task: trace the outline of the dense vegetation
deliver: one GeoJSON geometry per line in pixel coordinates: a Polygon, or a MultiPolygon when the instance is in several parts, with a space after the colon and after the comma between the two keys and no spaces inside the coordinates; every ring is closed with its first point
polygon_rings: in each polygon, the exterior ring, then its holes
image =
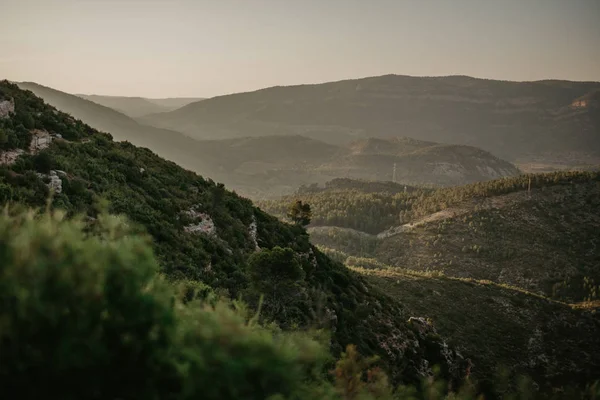
{"type": "MultiPolygon", "coordinates": [[[[92,228],[81,218],[66,220],[63,212],[37,214],[12,210],[0,217],[0,384],[6,393],[18,393],[21,399],[55,398],[68,399],[296,399],[367,400],[371,399],[434,400],[446,398],[447,387],[443,381],[425,380],[420,390],[406,386],[392,387],[375,359],[361,357],[354,346],[349,346],[336,363],[327,351],[327,335],[320,331],[284,332],[273,324],[265,325],[241,303],[220,299],[202,283],[190,281],[169,283],[157,274],[160,268],[145,237],[131,231],[131,225],[122,219],[101,214],[92,228]]],[[[535,393],[532,385],[524,384],[508,397],[505,386],[494,388],[490,393],[515,399],[531,399],[535,393]]],[[[465,382],[459,392],[450,396],[457,400],[474,399],[476,392],[472,382],[465,382]]],[[[293,252],[274,248],[273,257],[292,258],[293,252]]],[[[591,398],[598,392],[598,386],[589,386],[584,393],[591,398]]],[[[257,253],[257,257],[269,257],[268,253],[257,253]]]]}
{"type": "MultiPolygon", "coordinates": [[[[262,327],[239,306],[234,308],[205,293],[195,300],[200,284],[180,286],[178,291],[156,275],[160,268],[143,236],[128,234],[128,227],[119,219],[102,215],[93,232],[87,232],[83,221],[65,221],[60,213],[44,215],[37,219],[30,213],[0,217],[0,314],[2,325],[0,332],[0,383],[5,393],[19,393],[19,398],[106,399],[118,398],[137,399],[263,399],[354,398],[342,396],[343,377],[337,379],[339,391],[328,382],[324,365],[331,360],[318,333],[283,333],[275,327],[262,327]]],[[[372,398],[368,391],[376,385],[364,385],[361,398],[372,398]]],[[[391,391],[382,380],[377,388],[382,393],[391,391]]]]}
{"type": "Polygon", "coordinates": [[[597,266],[600,261],[598,235],[600,202],[600,172],[561,172],[552,174],[530,175],[461,187],[422,192],[417,191],[393,195],[382,193],[363,194],[356,191],[325,191],[315,194],[296,196],[312,204],[314,225],[310,230],[313,243],[341,251],[353,256],[376,258],[385,263],[405,268],[442,271],[452,276],[466,276],[510,284],[568,302],[593,301],[598,297],[600,276],[597,266]],[[399,202],[408,198],[403,204],[410,204],[411,208],[400,211],[400,217],[395,221],[392,213],[397,212],[399,202]],[[376,224],[371,230],[365,229],[365,221],[371,221],[372,215],[376,224]],[[323,220],[323,206],[328,207],[327,215],[337,217],[323,220]],[[531,194],[526,190],[531,179],[531,194]]]}
{"type": "Polygon", "coordinates": [[[312,206],[312,226],[333,226],[354,229],[373,234],[379,233],[394,226],[408,223],[420,217],[474,200],[526,190],[530,186],[533,190],[558,185],[571,185],[582,182],[600,182],[600,172],[571,172],[567,171],[542,174],[524,174],[519,176],[434,190],[426,188],[407,187],[406,192],[395,190],[392,182],[392,189],[382,185],[383,190],[377,191],[373,189],[374,183],[366,181],[353,181],[349,180],[333,181],[322,189],[302,187],[295,195],[286,196],[276,200],[259,201],[258,205],[267,212],[280,217],[285,217],[288,204],[297,199],[307,202],[312,206]]]}
{"type": "MultiPolygon", "coordinates": [[[[527,374],[542,386],[548,381],[561,382],[566,385],[579,381],[595,380],[600,372],[600,361],[593,354],[600,351],[600,343],[597,339],[597,333],[600,328],[600,320],[593,310],[583,310],[512,287],[485,281],[452,278],[438,273],[422,273],[379,265],[359,259],[352,261],[358,267],[353,267],[367,278],[369,282],[396,298],[401,298],[406,306],[435,321],[440,333],[448,337],[451,343],[470,356],[476,368],[472,368],[472,378],[485,380],[488,384],[495,385],[489,379],[501,365],[510,369],[503,372],[510,375],[527,374]],[[565,360],[577,360],[576,364],[565,360]]],[[[563,398],[578,398],[572,397],[563,392],[563,398]]]]}
{"type": "MultiPolygon", "coordinates": [[[[65,210],[69,216],[83,213],[92,225],[105,210],[118,215],[126,215],[140,230],[148,233],[162,272],[172,281],[189,279],[201,282],[224,296],[247,299],[252,307],[258,307],[260,294],[265,294],[263,318],[277,322],[283,329],[325,327],[332,330],[331,350],[338,356],[348,344],[354,344],[363,355],[381,355],[382,362],[394,382],[416,382],[434,366],[439,364],[447,377],[457,379],[463,374],[462,359],[452,350],[444,352],[443,338],[413,331],[407,322],[410,315],[398,302],[387,297],[365,284],[363,279],[325,256],[310,244],[303,227],[283,224],[275,218],[253,207],[250,201],[239,197],[217,184],[160,158],[147,149],[136,147],[126,142],[113,142],[110,137],[77,122],[72,125],[78,135],[85,135],[90,141],[55,140],[49,148],[36,154],[24,154],[13,165],[0,167],[0,193],[2,201],[44,208],[51,193],[46,182],[48,171],[61,171],[62,192],[52,194],[51,208],[65,210]],[[293,295],[292,302],[280,308],[281,293],[263,293],[262,281],[277,282],[277,275],[270,264],[257,263],[251,256],[259,249],[266,253],[278,247],[292,252],[294,261],[290,265],[300,265],[304,273],[294,276],[293,284],[282,286],[283,295],[293,295]]],[[[29,92],[22,92],[14,85],[2,83],[3,90],[12,97],[35,97],[29,92]]],[[[39,102],[39,109],[29,115],[64,115],[39,102]]],[[[37,119],[40,128],[53,132],[53,127],[37,119]]],[[[17,103],[17,114],[30,111],[17,103]]],[[[276,264],[277,257],[267,258],[276,264]]]]}

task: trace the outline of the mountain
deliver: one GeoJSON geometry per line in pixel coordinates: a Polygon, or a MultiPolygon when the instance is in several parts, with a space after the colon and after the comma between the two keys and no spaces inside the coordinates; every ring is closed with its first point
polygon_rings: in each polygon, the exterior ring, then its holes
{"type": "MultiPolygon", "coordinates": [[[[472,360],[474,365],[472,378],[483,380],[497,373],[499,364],[511,369],[503,372],[509,375],[528,374],[537,382],[557,381],[572,382],[582,378],[591,380],[600,368],[600,364],[591,353],[600,350],[600,343],[595,336],[600,326],[600,321],[592,308],[579,307],[547,299],[511,286],[470,279],[460,279],[387,267],[375,268],[352,267],[359,272],[374,286],[380,288],[391,297],[399,299],[409,308],[435,321],[440,333],[472,360]],[[578,360],[575,362],[565,362],[565,360],[578,360]]],[[[563,394],[564,398],[579,398],[567,394],[563,394]]]]}
{"type": "Polygon", "coordinates": [[[553,169],[585,164],[600,165],[600,105],[597,95],[600,83],[559,81],[514,82],[479,79],[463,76],[435,77],[418,77],[388,75],[376,77],[318,84],[268,88],[252,92],[221,96],[188,105],[172,112],[149,115],[142,120],[157,127],[181,131],[196,138],[207,139],[271,135],[302,135],[335,144],[348,143],[357,139],[371,137],[400,136],[441,143],[474,146],[490,152],[504,159],[532,169],[553,169]]]}
{"type": "Polygon", "coordinates": [[[300,185],[323,184],[333,178],[348,177],[385,181],[391,181],[394,177],[393,169],[396,164],[396,180],[408,184],[447,186],[493,179],[500,177],[517,175],[519,171],[515,166],[479,149],[466,146],[443,145],[403,138],[383,139],[371,138],[351,143],[347,146],[337,146],[299,135],[287,136],[267,136],[217,140],[202,140],[198,156],[213,178],[223,182],[243,194],[255,198],[261,198],[290,193],[300,185]]]}
{"type": "Polygon", "coordinates": [[[348,146],[330,144],[300,135],[247,137],[219,140],[196,140],[178,132],[143,125],[122,113],[88,100],[33,83],[20,83],[21,87],[32,91],[49,103],[100,130],[109,132],[118,140],[126,140],[137,145],[147,147],[161,156],[174,161],[185,167],[224,183],[244,195],[253,198],[261,198],[290,193],[300,185],[322,184],[334,178],[351,176],[357,178],[380,180],[393,180],[393,165],[397,164],[396,180],[408,184],[421,184],[444,185],[462,184],[518,174],[518,170],[514,166],[478,149],[462,146],[443,145],[406,138],[366,139],[353,142],[348,146]]]}
{"type": "Polygon", "coordinates": [[[138,97],[110,96],[77,94],[77,96],[120,112],[132,118],[138,118],[150,114],[172,111],[188,104],[202,100],[202,98],[176,98],[154,99],[138,97]]]}
{"type": "Polygon", "coordinates": [[[589,350],[599,345],[594,332],[599,329],[600,261],[600,172],[557,172],[547,174],[525,175],[458,187],[432,189],[345,179],[332,181],[323,188],[303,188],[293,196],[258,203],[262,209],[284,218],[289,201],[300,200],[311,205],[312,220],[309,230],[311,241],[327,254],[365,277],[374,286],[440,324],[439,331],[478,367],[472,377],[488,376],[501,364],[514,373],[524,373],[533,377],[538,384],[547,380],[572,381],[576,375],[600,370],[600,363],[591,356],[589,350]]]}
{"type": "Polygon", "coordinates": [[[600,227],[600,172],[560,172],[551,174],[529,175],[436,190],[415,188],[400,193],[361,191],[349,186],[331,185],[328,190],[301,193],[281,200],[258,203],[266,210],[283,217],[286,205],[295,198],[311,204],[313,213],[311,236],[313,242],[355,256],[371,258],[388,265],[422,271],[436,271],[455,277],[485,280],[513,286],[562,301],[579,302],[596,298],[600,283],[598,231],[600,227]]]}
{"type": "Polygon", "coordinates": [[[430,323],[416,329],[409,320],[412,315],[401,304],[368,285],[363,278],[330,259],[309,243],[308,236],[301,226],[284,224],[253,206],[251,202],[226,190],[223,185],[214,183],[159,157],[148,149],[137,147],[127,142],[119,142],[46,104],[32,93],[2,80],[0,84],[0,103],[7,101],[14,105],[14,110],[0,118],[0,129],[8,139],[1,149],[2,154],[20,150],[17,157],[0,165],[0,203],[27,207],[47,207],[52,188],[51,208],[61,210],[68,215],[82,215],[89,233],[99,229],[111,238],[124,237],[116,226],[103,227],[104,212],[127,217],[128,235],[147,234],[161,271],[168,280],[186,286],[191,297],[208,292],[233,299],[242,297],[254,307],[261,307],[261,320],[275,323],[283,330],[326,328],[331,332],[330,344],[334,354],[339,355],[349,344],[355,344],[361,354],[377,354],[394,382],[418,383],[422,377],[431,374],[433,365],[439,365],[447,379],[459,379],[466,369],[466,360],[443,342],[430,323]],[[31,140],[18,149],[13,145],[20,138],[31,140]]]}
{"type": "Polygon", "coordinates": [[[469,183],[516,175],[520,172],[515,166],[480,149],[468,146],[447,145],[406,138],[369,138],[351,143],[349,152],[320,168],[326,171],[338,171],[336,176],[343,176],[343,171],[355,178],[373,180],[393,180],[409,184],[424,184],[445,186],[469,183]]]}
{"type": "Polygon", "coordinates": [[[31,91],[52,106],[81,120],[98,130],[108,132],[117,140],[125,140],[139,146],[147,147],[162,156],[196,172],[205,172],[206,167],[198,156],[198,152],[201,148],[197,141],[178,132],[161,129],[143,125],[128,116],[113,109],[82,98],[34,83],[24,82],[18,84],[20,88],[31,91]]]}

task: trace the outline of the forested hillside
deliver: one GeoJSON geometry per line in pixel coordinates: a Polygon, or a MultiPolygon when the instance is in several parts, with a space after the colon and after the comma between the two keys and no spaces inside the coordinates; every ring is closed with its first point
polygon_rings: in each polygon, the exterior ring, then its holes
{"type": "MultiPolygon", "coordinates": [[[[311,238],[313,242],[354,256],[374,258],[386,264],[415,270],[443,272],[451,276],[484,279],[512,285],[557,299],[572,302],[596,299],[598,295],[600,251],[597,232],[600,227],[600,172],[573,172],[522,176],[460,187],[434,190],[417,189],[395,194],[333,189],[314,193],[303,193],[294,197],[311,204],[313,212],[311,238]]],[[[259,203],[264,209],[283,217],[286,204],[290,199],[259,203]]]]}
{"type": "Polygon", "coordinates": [[[332,261],[311,245],[303,228],[285,224],[254,207],[251,202],[226,190],[223,185],[214,183],[159,157],[150,151],[125,142],[114,142],[109,135],[101,133],[55,110],[31,94],[5,81],[0,84],[0,98],[14,100],[15,110],[2,124],[21,127],[19,121],[33,119],[33,126],[56,136],[48,148],[22,154],[14,162],[0,167],[0,201],[20,207],[45,207],[52,195],[51,208],[65,211],[68,216],[83,214],[91,229],[98,224],[103,212],[126,216],[135,232],[148,234],[161,271],[170,281],[187,281],[194,286],[232,298],[241,296],[253,306],[258,306],[260,294],[264,295],[261,315],[264,320],[276,322],[283,329],[327,328],[331,333],[331,349],[336,356],[349,344],[355,344],[363,355],[379,355],[393,382],[417,382],[432,371],[433,365],[440,365],[444,376],[458,380],[465,372],[466,361],[453,350],[448,348],[432,328],[413,329],[408,321],[411,314],[400,303],[382,294],[341,264],[332,261]],[[72,132],[64,131],[60,121],[64,121],[72,132]],[[63,131],[62,139],[55,135],[63,131]]]}
{"type": "Polygon", "coordinates": [[[366,276],[371,283],[415,310],[440,323],[440,333],[446,336],[481,368],[474,375],[505,365],[513,372],[520,371],[536,377],[538,383],[551,378],[568,381],[581,374],[597,375],[600,370],[599,361],[588,358],[589,350],[598,345],[595,333],[600,327],[597,311],[600,292],[600,235],[600,172],[571,172],[529,175],[451,188],[437,189],[402,187],[396,184],[347,180],[332,181],[323,187],[303,187],[296,194],[278,201],[261,202],[261,207],[285,218],[286,205],[293,199],[310,204],[313,218],[309,229],[311,240],[330,256],[366,276]],[[575,366],[586,357],[590,364],[582,369],[575,366]],[[579,361],[565,362],[566,358],[579,361]]]}
{"type": "Polygon", "coordinates": [[[221,96],[188,105],[176,111],[148,116],[144,121],[158,127],[177,130],[199,138],[229,138],[246,136],[291,135],[299,134],[336,144],[348,143],[357,139],[369,137],[398,136],[449,144],[467,145],[480,148],[509,161],[548,169],[585,164],[600,164],[600,105],[597,95],[600,83],[559,81],[515,82],[478,79],[465,76],[431,77],[418,77],[387,75],[375,77],[319,84],[269,88],[252,92],[221,96]]]}

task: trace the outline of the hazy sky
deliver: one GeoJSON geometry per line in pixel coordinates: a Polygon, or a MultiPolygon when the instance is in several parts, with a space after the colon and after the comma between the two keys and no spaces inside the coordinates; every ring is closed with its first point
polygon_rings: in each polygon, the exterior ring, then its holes
{"type": "Polygon", "coordinates": [[[0,0],[0,79],[33,81],[69,92],[162,97],[169,96],[209,96],[256,89],[269,86],[319,82],[393,73],[412,75],[449,75],[458,74],[509,80],[532,80],[550,78],[600,81],[600,0],[0,0]]]}

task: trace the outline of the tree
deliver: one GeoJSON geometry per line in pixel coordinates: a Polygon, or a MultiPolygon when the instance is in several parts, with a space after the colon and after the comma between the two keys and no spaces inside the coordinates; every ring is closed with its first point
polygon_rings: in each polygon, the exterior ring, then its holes
{"type": "Polygon", "coordinates": [[[264,296],[264,306],[269,315],[281,317],[293,313],[293,308],[306,300],[306,292],[304,284],[305,273],[294,251],[289,248],[275,247],[271,250],[265,250],[252,254],[248,261],[248,270],[254,294],[264,296]]]}
{"type": "Polygon", "coordinates": [[[304,203],[300,200],[296,200],[288,209],[287,217],[295,224],[301,226],[306,226],[310,224],[312,215],[311,209],[309,203],[304,203]]]}

